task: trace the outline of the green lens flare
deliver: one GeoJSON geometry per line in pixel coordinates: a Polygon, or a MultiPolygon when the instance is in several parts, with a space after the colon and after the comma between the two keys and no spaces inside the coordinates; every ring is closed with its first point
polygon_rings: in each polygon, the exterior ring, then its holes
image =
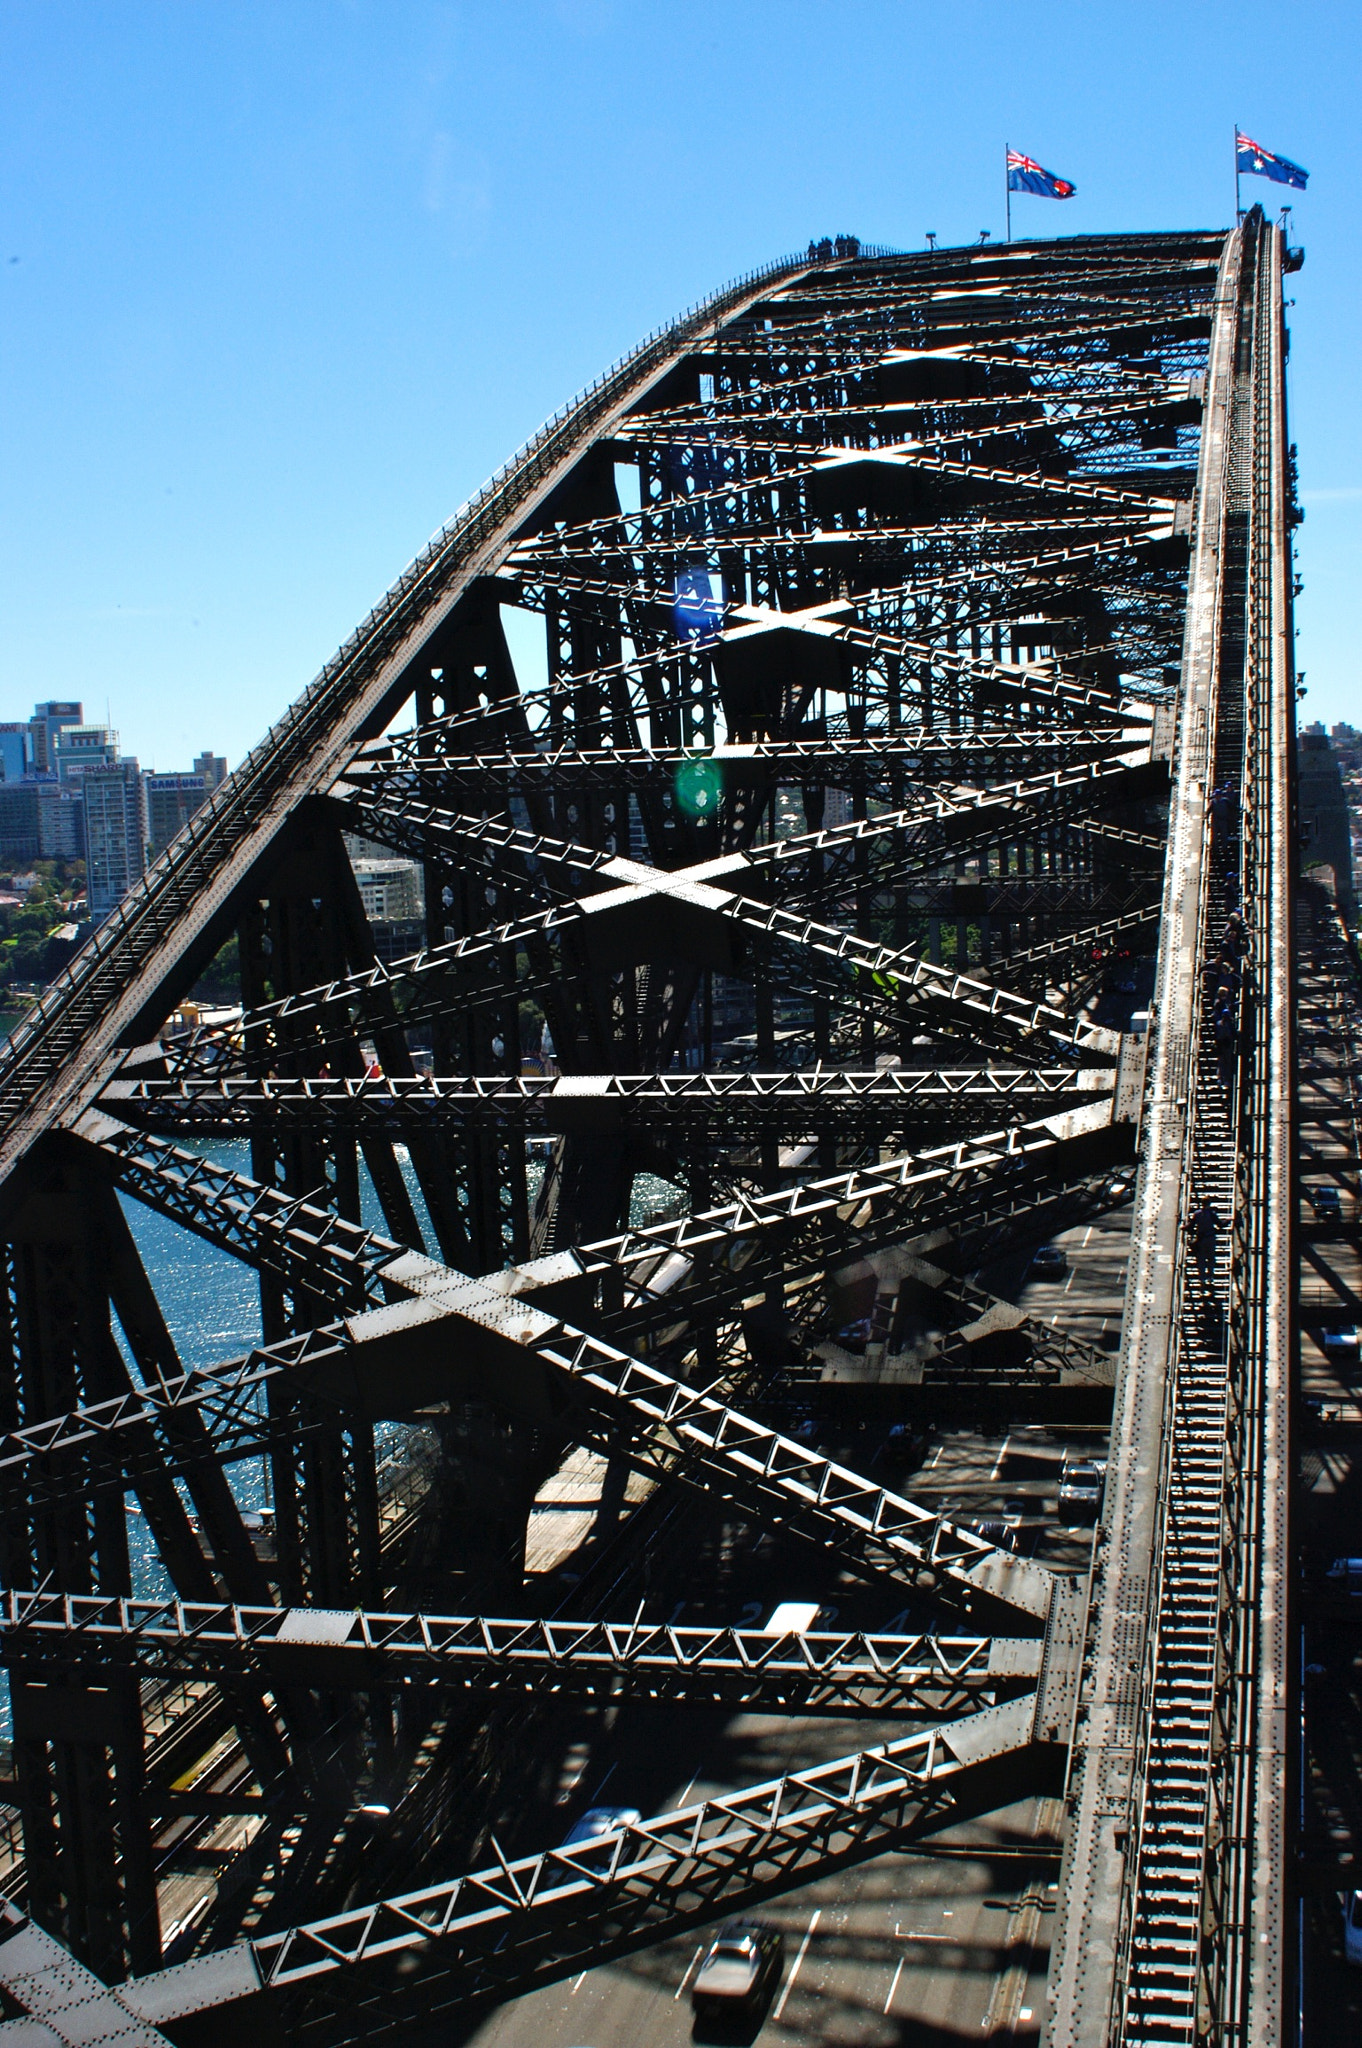
{"type": "Polygon", "coordinates": [[[686,761],[677,769],[674,779],[674,788],[677,800],[684,812],[692,818],[710,816],[717,811],[722,793],[722,772],[712,759],[701,757],[686,761]]]}

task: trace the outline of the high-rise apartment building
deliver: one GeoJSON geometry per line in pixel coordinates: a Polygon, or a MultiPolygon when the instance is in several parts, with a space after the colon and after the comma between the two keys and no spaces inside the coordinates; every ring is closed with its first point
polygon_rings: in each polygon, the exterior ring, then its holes
{"type": "Polygon", "coordinates": [[[218,787],[227,776],[227,762],[225,757],[217,756],[206,750],[194,759],[192,765],[192,772],[202,777],[206,790],[210,793],[218,787]]]}
{"type": "Polygon", "coordinates": [[[202,774],[148,773],[143,777],[149,856],[154,859],[169,844],[206,799],[209,792],[202,774]]]}
{"type": "Polygon", "coordinates": [[[80,779],[84,813],[84,841],[91,918],[97,921],[108,915],[145,870],[147,836],[145,803],[142,778],[135,756],[85,767],[80,779]]]}
{"type": "Polygon", "coordinates": [[[422,870],[415,861],[389,855],[385,858],[359,858],[352,863],[366,918],[372,922],[398,923],[416,921],[424,916],[424,894],[422,870]]]}
{"type": "Polygon", "coordinates": [[[32,719],[29,723],[30,743],[30,766],[34,773],[55,773],[55,754],[56,736],[64,728],[84,724],[83,704],[78,701],[52,701],[36,704],[32,719]]]}
{"type": "Polygon", "coordinates": [[[0,859],[8,863],[45,859],[75,860],[84,856],[81,798],[75,787],[58,783],[55,778],[27,776],[14,782],[0,782],[0,859]]]}
{"type": "Polygon", "coordinates": [[[83,857],[84,847],[82,798],[78,787],[46,779],[37,781],[37,855],[43,859],[75,860],[83,857]]]}

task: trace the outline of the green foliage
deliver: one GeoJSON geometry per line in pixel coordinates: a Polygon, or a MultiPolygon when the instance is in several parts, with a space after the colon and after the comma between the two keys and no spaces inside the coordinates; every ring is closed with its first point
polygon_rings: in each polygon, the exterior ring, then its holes
{"type": "MultiPolygon", "coordinates": [[[[73,911],[73,903],[85,894],[85,865],[80,861],[40,860],[22,865],[16,872],[37,877],[20,904],[0,905],[0,982],[45,984],[68,962],[74,949],[73,942],[50,937],[55,927],[84,921],[85,910],[73,911]]],[[[0,875],[0,893],[14,893],[14,870],[0,875]]]]}
{"type": "Polygon", "coordinates": [[[234,933],[209,964],[190,992],[189,999],[197,1003],[220,1004],[235,1004],[241,1001],[239,941],[234,933]]]}

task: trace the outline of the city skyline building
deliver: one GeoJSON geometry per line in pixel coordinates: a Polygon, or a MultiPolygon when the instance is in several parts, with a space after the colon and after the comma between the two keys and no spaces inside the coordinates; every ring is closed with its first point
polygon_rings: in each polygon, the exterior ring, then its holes
{"type": "Polygon", "coordinates": [[[369,922],[400,923],[416,921],[424,917],[424,880],[421,866],[413,860],[390,855],[385,858],[352,858],[352,864],[366,918],[369,922]]]}
{"type": "Polygon", "coordinates": [[[26,777],[14,782],[0,782],[0,860],[16,862],[38,859],[73,860],[84,856],[81,798],[75,790],[49,777],[26,777]]]}
{"type": "Polygon", "coordinates": [[[36,703],[31,718],[0,723],[0,862],[15,864],[40,859],[86,862],[91,915],[96,920],[107,915],[155,857],[166,848],[229,772],[227,759],[207,748],[197,755],[191,771],[142,771],[137,757],[119,755],[119,733],[110,724],[87,722],[79,700],[49,700],[36,703]]]}
{"type": "Polygon", "coordinates": [[[145,794],[137,757],[125,757],[114,762],[86,767],[81,778],[84,815],[84,838],[90,915],[96,922],[110,914],[125,893],[145,873],[147,840],[145,794]]]}
{"type": "Polygon", "coordinates": [[[27,721],[0,723],[0,779],[7,783],[18,782],[29,772],[32,756],[32,743],[30,725],[27,721]]]}
{"type": "Polygon", "coordinates": [[[54,745],[49,748],[50,764],[61,782],[71,784],[78,783],[90,767],[113,765],[118,760],[119,734],[103,724],[65,725],[56,732],[54,745]]]}
{"type": "Polygon", "coordinates": [[[149,771],[143,775],[149,858],[154,858],[166,848],[206,799],[209,791],[202,773],[162,773],[149,771]]]}
{"type": "Polygon", "coordinates": [[[53,757],[57,733],[64,727],[83,725],[84,721],[83,703],[73,700],[50,700],[35,704],[33,716],[29,723],[30,743],[30,765],[33,772],[40,773],[54,772],[53,757]]]}
{"type": "Polygon", "coordinates": [[[79,790],[71,785],[64,785],[54,780],[36,781],[37,810],[37,858],[73,861],[84,855],[83,806],[79,790]]]}

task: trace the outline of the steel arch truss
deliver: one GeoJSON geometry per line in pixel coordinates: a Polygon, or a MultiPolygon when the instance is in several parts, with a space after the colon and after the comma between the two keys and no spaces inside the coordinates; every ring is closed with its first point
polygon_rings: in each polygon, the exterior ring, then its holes
{"type": "MultiPolygon", "coordinates": [[[[1277,1241],[1259,1225],[1280,990],[1265,994],[1289,700],[1273,667],[1284,515],[1265,337],[1279,311],[1278,242],[1256,214],[1237,235],[1133,237],[907,257],[842,245],[745,280],[651,339],[555,421],[442,533],[0,1049],[1,1388],[0,1640],[13,1694],[11,1912],[0,1983],[62,2038],[73,2006],[143,2043],[266,1999],[294,2038],[343,2043],[526,1987],[814,1877],[1069,1772],[1072,1875],[1055,2044],[1106,2039],[1117,1979],[1070,1981],[1086,1900],[1111,1899],[1138,2038],[1145,1845],[1115,1862],[1104,1797],[1137,1802],[1153,1764],[1114,1765],[1105,1525],[1091,1578],[1048,1566],[834,1453],[850,1416],[1014,1419],[1043,1388],[1058,1414],[1116,1416],[1107,1520],[1141,1532],[1146,1605],[1124,1586],[1128,1640],[1167,1646],[1148,1589],[1169,1584],[1139,1398],[1150,1342],[1127,1333],[1122,1359],[990,1292],[992,1274],[1068,1222],[1133,1204],[1137,1331],[1169,1263],[1150,1207],[1159,1182],[1174,1213],[1198,1166],[1165,1132],[1195,1026],[1165,991],[1149,1035],[1133,1012],[1187,889],[1201,890],[1180,970],[1195,983],[1209,940],[1208,730],[1242,807],[1255,1009],[1246,994],[1236,1188],[1235,1358],[1260,1351],[1277,1241]],[[517,1760],[551,1742],[563,1702],[846,1715],[848,1755],[557,1851],[517,1838],[517,1760]],[[769,1633],[718,1610],[682,1625],[655,1611],[679,1555],[738,1527],[787,1563],[901,1602],[894,1628],[769,1633]],[[151,1213],[259,1275],[261,1331],[187,1366],[142,1247],[151,1213]],[[526,1539],[544,1486],[589,1453],[601,1495],[571,1581],[528,1569],[526,1539]],[[424,931],[377,951],[347,850],[357,836],[421,865],[424,931]],[[191,1916],[167,1927],[165,1880],[231,1814],[260,1830],[191,1916]],[[1259,462],[1240,593],[1206,565],[1224,537],[1226,419],[1237,404],[1239,478],[1259,462]],[[179,1006],[230,935],[239,943],[241,1014],[196,1019],[179,1006]],[[823,1369],[851,1276],[874,1297],[860,1350],[823,1369]],[[1207,654],[1224,602],[1248,607],[1251,675],[1207,654]],[[136,1584],[129,1515],[149,1533],[161,1581],[136,1584]],[[933,1332],[904,1366],[901,1304],[912,1296],[933,1332]],[[244,1509],[243,1469],[269,1473],[270,1514],[244,1509]],[[902,1725],[868,1745],[852,1716],[902,1725]],[[387,1846],[355,1817],[391,1815],[387,1846]],[[76,1958],[57,1985],[51,1937],[76,1958]]],[[[1234,1872],[1204,1874],[1208,2011],[1268,1995],[1236,1965],[1234,1872]]],[[[1259,1521],[1235,1538],[1260,1574],[1257,1395],[1243,1382],[1229,1454],[1259,1521]]],[[[1251,1631],[1220,1626],[1245,1670],[1251,1631]]]]}

